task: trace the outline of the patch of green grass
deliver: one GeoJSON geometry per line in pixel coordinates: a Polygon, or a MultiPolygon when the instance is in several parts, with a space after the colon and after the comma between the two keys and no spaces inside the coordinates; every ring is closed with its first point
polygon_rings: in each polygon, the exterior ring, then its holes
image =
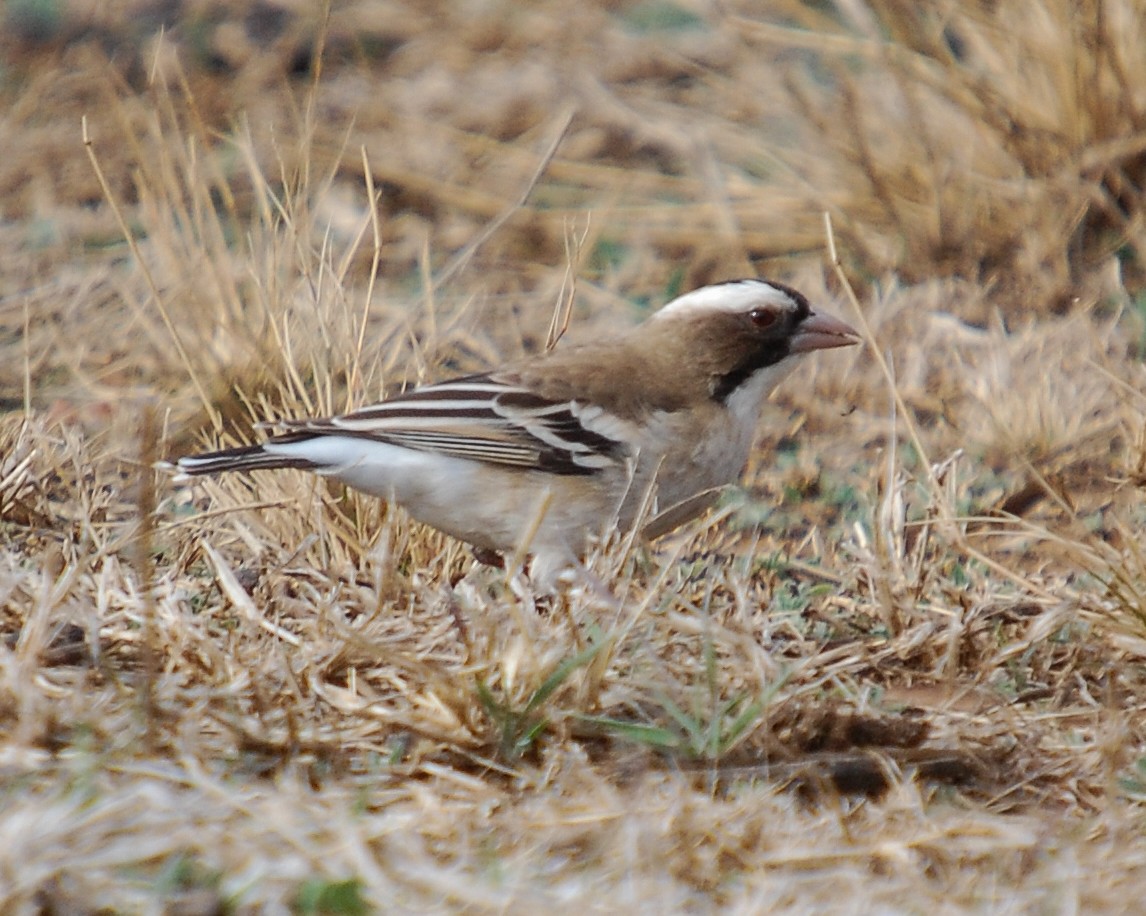
{"type": "Polygon", "coordinates": [[[362,882],[356,878],[341,880],[317,879],[309,879],[301,885],[292,906],[292,912],[301,916],[357,916],[373,911],[362,896],[362,882]]]}
{"type": "Polygon", "coordinates": [[[777,588],[774,594],[770,612],[784,614],[803,613],[815,599],[831,594],[834,590],[833,586],[827,583],[820,582],[788,580],[785,587],[777,588]]]}
{"type": "Polygon", "coordinates": [[[666,284],[664,292],[664,298],[666,302],[676,298],[682,294],[686,271],[683,265],[678,265],[672,272],[666,284]]]}
{"type": "Polygon", "coordinates": [[[1125,794],[1135,801],[1141,803],[1146,802],[1146,756],[1141,756],[1135,762],[1129,774],[1119,779],[1119,786],[1125,794]]]}
{"type": "Polygon", "coordinates": [[[704,27],[704,20],[689,9],[665,0],[648,0],[625,8],[621,14],[622,21],[632,30],[638,33],[693,30],[704,27]]]}
{"type": "Polygon", "coordinates": [[[222,874],[218,869],[208,867],[192,854],[184,853],[173,856],[164,863],[156,879],[155,886],[159,895],[164,898],[176,893],[204,889],[217,890],[221,884],[222,874]]]}
{"type": "Polygon", "coordinates": [[[598,638],[584,649],[558,664],[530,694],[523,705],[517,706],[508,698],[499,698],[483,679],[479,679],[475,688],[481,706],[496,728],[498,736],[497,750],[501,757],[512,762],[519,760],[534,750],[538,740],[546,731],[551,720],[545,709],[547,702],[574,672],[591,664],[607,643],[604,639],[598,638]]]}
{"type": "Polygon", "coordinates": [[[707,634],[703,642],[703,676],[700,682],[686,688],[687,704],[674,700],[666,690],[654,690],[648,722],[632,721],[605,716],[582,716],[582,721],[612,736],[690,760],[715,763],[727,756],[762,719],[769,702],[787,679],[782,678],[770,686],[764,694],[753,696],[742,692],[727,698],[722,694],[719,664],[713,639],[707,634]]]}
{"type": "Polygon", "coordinates": [[[629,246],[625,243],[615,238],[602,237],[597,242],[592,251],[588,260],[588,270],[598,276],[621,266],[629,255],[630,251],[629,246]]]}
{"type": "Polygon", "coordinates": [[[4,11],[2,24],[6,30],[18,33],[23,39],[44,42],[51,41],[58,36],[63,20],[62,0],[9,0],[4,11]]]}
{"type": "Polygon", "coordinates": [[[659,707],[655,717],[661,720],[659,724],[633,722],[607,717],[585,717],[585,721],[616,737],[672,753],[690,760],[718,761],[728,753],[760,718],[765,707],[763,701],[757,698],[750,701],[743,695],[720,701],[714,708],[706,709],[696,704],[685,710],[662,692],[656,698],[659,707]]]}

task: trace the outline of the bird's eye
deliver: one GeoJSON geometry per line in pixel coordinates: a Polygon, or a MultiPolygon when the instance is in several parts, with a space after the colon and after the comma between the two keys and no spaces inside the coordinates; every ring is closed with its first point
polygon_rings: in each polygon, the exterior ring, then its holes
{"type": "Polygon", "coordinates": [[[759,308],[749,312],[748,316],[754,327],[760,330],[765,330],[773,326],[778,321],[778,316],[775,311],[759,308]]]}

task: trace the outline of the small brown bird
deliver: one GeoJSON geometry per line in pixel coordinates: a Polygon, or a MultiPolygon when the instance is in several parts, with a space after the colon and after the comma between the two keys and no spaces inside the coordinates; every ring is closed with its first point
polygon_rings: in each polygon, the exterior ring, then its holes
{"type": "Polygon", "coordinates": [[[614,525],[630,530],[651,493],[654,511],[684,504],[711,489],[736,482],[747,462],[764,400],[802,353],[857,344],[856,331],[838,319],[813,309],[801,293],[777,282],[749,279],[703,287],[675,299],[638,326],[607,339],[565,347],[494,370],[421,387],[335,418],[284,421],[281,432],[263,443],[181,458],[178,469],[192,475],[286,467],[313,471],[403,506],[412,517],[487,552],[532,554],[531,578],[538,587],[551,588],[560,572],[575,565],[591,541],[614,525]]]}

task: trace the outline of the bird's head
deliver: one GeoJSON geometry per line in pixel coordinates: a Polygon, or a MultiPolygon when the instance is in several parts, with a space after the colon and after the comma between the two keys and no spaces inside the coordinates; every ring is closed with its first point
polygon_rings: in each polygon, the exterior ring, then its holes
{"type": "Polygon", "coordinates": [[[792,367],[792,356],[817,350],[848,346],[859,343],[859,335],[849,325],[825,312],[813,309],[806,297],[790,287],[772,281],[749,279],[706,286],[672,300],[648,320],[647,327],[653,335],[677,342],[675,358],[686,360],[703,373],[712,399],[723,402],[748,386],[765,395],[792,367]]]}

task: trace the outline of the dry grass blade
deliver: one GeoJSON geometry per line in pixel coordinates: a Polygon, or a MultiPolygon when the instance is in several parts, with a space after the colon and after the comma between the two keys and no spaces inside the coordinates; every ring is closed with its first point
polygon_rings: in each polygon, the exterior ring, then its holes
{"type": "Polygon", "coordinates": [[[459,272],[464,269],[478,249],[490,238],[517,212],[524,207],[558,150],[574,118],[575,110],[568,109],[556,118],[557,127],[553,132],[553,136],[529,180],[517,199],[488,224],[476,238],[454,256],[434,279],[433,288],[439,290],[454,279],[459,272]]]}
{"type": "Polygon", "coordinates": [[[1146,16],[1139,1],[731,3],[435,4],[398,0],[326,5],[172,4],[127,3],[4,7],[0,163],[0,555],[0,912],[713,911],[1121,912],[1146,893],[1141,817],[1146,791],[1145,365],[1146,16]],[[772,398],[742,488],[693,500],[648,520],[646,534],[606,538],[554,603],[383,503],[293,471],[195,482],[140,477],[140,404],[154,404],[157,458],[257,437],[256,423],[352,407],[413,382],[478,371],[568,338],[612,335],[679,291],[751,272],[780,279],[862,326],[867,346],[809,358],[772,398]],[[830,271],[823,266],[823,213],[833,228],[830,271]]]}

